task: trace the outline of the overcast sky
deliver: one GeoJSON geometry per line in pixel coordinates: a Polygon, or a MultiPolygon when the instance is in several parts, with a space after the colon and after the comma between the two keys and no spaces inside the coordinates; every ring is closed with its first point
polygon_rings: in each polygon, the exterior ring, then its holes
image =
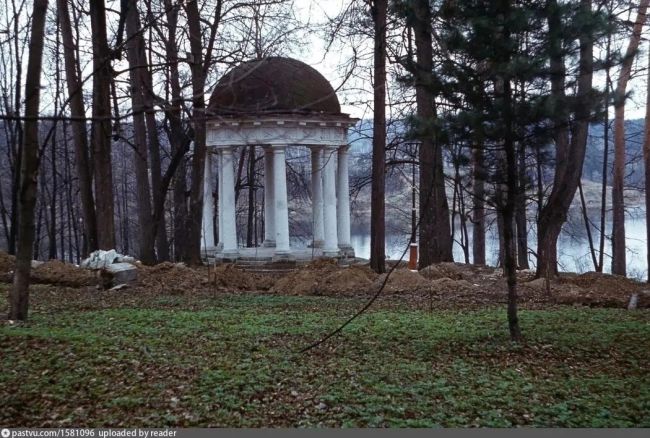
{"type": "MultiPolygon", "coordinates": [[[[300,51],[291,55],[319,70],[332,84],[335,88],[341,84],[344,72],[338,67],[353,51],[346,49],[345,44],[338,45],[336,50],[326,54],[325,50],[326,44],[321,34],[311,34],[300,51]]],[[[630,119],[645,118],[645,113],[646,89],[647,89],[646,70],[648,63],[648,51],[647,42],[644,42],[635,63],[637,74],[628,84],[628,91],[631,96],[626,107],[626,118],[630,119]]],[[[305,23],[320,24],[326,21],[327,17],[335,17],[350,0],[295,0],[296,15],[305,23]]],[[[350,114],[354,117],[365,118],[372,117],[367,105],[345,105],[346,91],[339,92],[339,99],[342,103],[342,110],[350,114]]],[[[605,79],[596,77],[594,82],[599,85],[605,79]]],[[[372,95],[368,92],[364,100],[372,100],[372,95]]],[[[617,78],[617,71],[613,71],[613,81],[617,78]]],[[[610,117],[613,117],[613,108],[610,108],[610,117]]],[[[625,39],[621,44],[628,44],[625,39]]]]}

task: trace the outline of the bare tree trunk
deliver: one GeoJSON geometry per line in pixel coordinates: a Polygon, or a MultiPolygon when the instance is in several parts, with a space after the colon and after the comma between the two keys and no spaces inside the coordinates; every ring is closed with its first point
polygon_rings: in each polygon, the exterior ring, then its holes
{"type": "Polygon", "coordinates": [[[467,210],[466,198],[465,197],[464,189],[461,181],[460,185],[459,198],[460,221],[461,241],[461,245],[463,250],[464,260],[466,264],[470,264],[470,254],[469,241],[468,224],[469,214],[467,210]]]}
{"type": "MultiPolygon", "coordinates": [[[[169,244],[167,236],[167,227],[164,209],[168,186],[164,188],[161,157],[160,153],[161,147],[154,105],[153,82],[150,62],[148,62],[143,51],[140,64],[148,67],[140,69],[143,77],[143,102],[145,113],[149,151],[149,164],[151,176],[151,187],[153,202],[153,216],[152,231],[155,235],[157,256],[157,261],[169,261],[169,244]]],[[[143,48],[146,46],[142,33],[138,31],[136,38],[140,40],[143,48]]],[[[175,44],[175,40],[171,40],[171,44],[175,44]]],[[[140,25],[138,16],[138,30],[140,25]]],[[[151,42],[148,50],[151,51],[151,42]]],[[[148,11],[151,9],[149,4],[148,11]]]]}
{"type": "Polygon", "coordinates": [[[240,153],[239,158],[237,162],[237,171],[235,179],[235,204],[236,206],[241,192],[242,186],[242,178],[244,167],[245,161],[246,163],[246,158],[248,151],[246,147],[240,147],[239,149],[240,153]]]}
{"type": "Polygon", "coordinates": [[[94,75],[93,80],[92,137],[94,168],[96,173],[95,184],[98,244],[100,249],[111,249],[115,247],[114,205],[111,147],[111,120],[110,85],[112,81],[112,71],[110,59],[110,51],[107,40],[106,18],[104,0],[90,0],[90,12],[93,48],[93,67],[94,75]]]}
{"type": "MultiPolygon", "coordinates": [[[[22,122],[16,119],[10,140],[13,156],[11,205],[8,250],[9,254],[16,254],[19,201],[18,201],[20,182],[20,173],[22,158],[22,149],[24,138],[24,132],[22,122]]],[[[15,63],[16,70],[15,92],[13,108],[13,112],[16,116],[20,116],[20,111],[22,104],[22,95],[21,91],[22,83],[22,70],[23,60],[21,54],[19,38],[21,31],[21,21],[17,18],[19,13],[16,6],[15,2],[12,2],[13,9],[12,11],[16,19],[13,20],[13,51],[15,58],[11,60],[15,63]]]]}
{"type": "Polygon", "coordinates": [[[621,69],[614,98],[615,115],[614,124],[614,151],[612,198],[613,208],[612,241],[612,274],[626,276],[625,216],[624,194],[625,160],[625,105],[627,84],[631,75],[632,64],[636,55],[640,42],[643,25],[645,24],[649,0],[640,0],[637,15],[621,69]]]}
{"type": "MultiPolygon", "coordinates": [[[[178,62],[178,54],[176,44],[176,39],[178,20],[178,8],[172,6],[171,0],[165,0],[165,5],[169,35],[165,44],[166,60],[169,66],[168,83],[170,88],[171,100],[170,108],[166,113],[169,123],[169,139],[173,155],[184,153],[189,142],[184,130],[181,119],[182,105],[182,100],[178,62]]],[[[188,221],[187,196],[186,159],[182,158],[179,163],[180,171],[174,173],[173,180],[173,211],[174,223],[173,236],[174,256],[177,261],[184,259],[187,252],[186,243],[186,225],[188,221]]]]}
{"type": "Polygon", "coordinates": [[[442,150],[440,143],[436,138],[433,126],[436,114],[434,95],[428,84],[433,68],[432,37],[432,18],[428,0],[418,0],[415,4],[415,39],[417,60],[416,69],[416,97],[418,121],[421,125],[419,156],[420,166],[420,186],[419,197],[420,219],[420,249],[419,267],[423,268],[433,263],[453,261],[452,248],[453,244],[447,196],[446,197],[442,150]]]}
{"type": "Polygon", "coordinates": [[[594,243],[591,230],[591,226],[589,218],[585,199],[581,182],[578,187],[581,205],[581,209],[583,214],[583,219],[585,224],[585,228],[587,235],[590,253],[594,267],[597,272],[598,268],[598,265],[594,243]]]}
{"type": "Polygon", "coordinates": [[[173,186],[173,238],[174,260],[179,261],[183,259],[185,252],[185,226],[187,219],[186,177],[185,170],[187,167],[184,161],[180,167],[181,171],[177,172],[174,177],[173,186]]]}
{"type": "MultiPolygon", "coordinates": [[[[151,185],[153,200],[154,212],[158,209],[162,209],[163,213],[157,216],[158,220],[154,217],[154,223],[156,232],[155,237],[156,241],[157,261],[169,261],[169,244],[167,236],[167,223],[164,211],[164,207],[168,186],[164,188],[163,177],[161,173],[162,167],[160,153],[161,147],[157,127],[153,103],[148,96],[150,92],[145,92],[144,97],[146,112],[146,118],[150,158],[151,180],[151,185]]],[[[148,77],[147,82],[147,90],[151,90],[151,75],[149,71],[143,73],[148,77]]]]}
{"type": "Polygon", "coordinates": [[[186,262],[196,265],[201,263],[200,247],[203,192],[204,165],[206,154],[205,109],[205,73],[203,69],[201,19],[197,3],[195,0],[184,5],[186,12],[191,54],[191,63],[192,101],[193,105],[191,119],[194,130],[194,153],[192,161],[192,178],[190,190],[190,206],[188,214],[186,252],[185,258],[186,262]]]}
{"type": "MultiPolygon", "coordinates": [[[[507,280],[508,292],[508,304],[507,311],[510,335],[512,341],[518,341],[522,338],[519,324],[517,307],[516,250],[516,240],[514,222],[518,188],[517,179],[517,153],[514,138],[514,125],[513,100],[510,77],[506,76],[498,79],[502,82],[500,87],[495,87],[498,94],[501,87],[502,95],[496,97],[501,97],[503,101],[503,119],[505,136],[504,140],[505,174],[500,179],[499,184],[505,184],[506,194],[505,202],[499,202],[503,216],[504,223],[503,230],[503,237],[505,250],[504,259],[504,272],[507,280]]],[[[511,12],[511,5],[509,0],[501,0],[498,8],[504,17],[509,17],[511,12]]],[[[503,47],[510,39],[510,30],[505,26],[498,36],[504,39],[503,47]]],[[[511,61],[511,53],[504,52],[499,60],[502,65],[508,65],[511,61]]]]}
{"type": "MultiPolygon", "coordinates": [[[[606,102],[604,128],[604,143],[602,173],[600,221],[600,232],[599,247],[598,264],[596,268],[596,272],[602,272],[604,267],[604,254],[605,240],[607,235],[606,230],[607,200],[607,186],[609,167],[608,163],[609,153],[609,100],[611,83],[610,68],[608,64],[605,69],[606,80],[605,84],[604,101],[606,102]]],[[[605,59],[610,59],[611,55],[611,44],[612,36],[610,31],[607,41],[605,59]]],[[[610,3],[608,12],[611,12],[611,3],[610,3]]]]}
{"type": "Polygon", "coordinates": [[[647,280],[650,284],[650,52],[649,50],[648,59],[648,77],[645,124],[643,149],[645,178],[645,199],[646,231],[647,258],[648,278],[647,280]]]}
{"type": "Polygon", "coordinates": [[[137,213],[139,228],[139,257],[143,263],[151,265],[155,263],[155,237],[152,232],[151,220],[152,216],[151,205],[151,193],[149,179],[147,133],[144,110],[144,95],[146,87],[144,77],[144,71],[146,64],[144,40],[139,33],[140,26],[137,0],[129,0],[123,6],[127,9],[121,13],[126,15],[127,49],[127,57],[130,69],[131,91],[131,97],[133,116],[134,146],[133,155],[136,179],[137,213]]]}
{"type": "Polygon", "coordinates": [[[486,265],[485,228],[485,177],[483,147],[483,143],[478,143],[474,145],[473,156],[473,215],[472,219],[473,227],[473,239],[472,243],[473,259],[473,264],[486,265]]]}
{"type": "Polygon", "coordinates": [[[527,226],[526,203],[526,170],[525,147],[523,142],[519,142],[519,146],[517,152],[517,183],[516,206],[515,218],[517,237],[517,251],[518,265],[520,269],[529,269],[528,254],[528,239],[527,226]]]}
{"type": "Polygon", "coordinates": [[[37,213],[36,218],[35,233],[35,237],[33,245],[33,252],[32,259],[36,260],[40,259],[40,246],[42,229],[44,210],[44,204],[42,194],[37,197],[36,203],[37,213]]]}
{"type": "Polygon", "coordinates": [[[37,196],[39,160],[38,118],[40,102],[40,82],[45,22],[48,4],[48,0],[34,0],[25,91],[25,114],[27,118],[24,128],[23,156],[20,171],[20,190],[18,198],[19,206],[16,263],[10,300],[9,313],[9,320],[26,320],[28,316],[29,300],[29,283],[30,277],[32,248],[34,237],[34,212],[37,196]]]}
{"type": "Polygon", "coordinates": [[[248,174],[248,205],[247,228],[247,247],[254,247],[254,227],[255,205],[255,189],[254,191],[255,184],[255,146],[251,145],[249,149],[248,174]]]}
{"type": "MultiPolygon", "coordinates": [[[[580,50],[576,99],[575,119],[572,125],[570,142],[567,138],[567,116],[563,109],[567,107],[564,101],[564,64],[561,46],[557,47],[551,58],[551,78],[552,93],[555,97],[558,106],[556,112],[559,116],[555,119],[556,169],[552,191],[546,203],[541,210],[538,219],[538,244],[537,277],[546,277],[557,274],[557,241],[563,225],[566,221],[569,209],[576,192],[582,173],[592,106],[593,56],[593,37],[585,32],[580,37],[580,50]]],[[[561,32],[559,16],[549,20],[549,30],[554,42],[558,44],[556,32],[561,32]]],[[[585,12],[591,12],[591,0],[581,0],[580,7],[585,12]]]]}
{"type": "Polygon", "coordinates": [[[464,188],[462,182],[460,157],[463,156],[462,143],[457,143],[454,149],[454,187],[452,204],[451,233],[452,239],[456,235],[455,226],[456,217],[458,217],[458,231],[460,238],[456,241],[463,251],[464,263],[468,264],[470,263],[468,242],[467,237],[467,227],[466,223],[467,219],[463,193],[464,188]]]}
{"type": "MultiPolygon", "coordinates": [[[[57,204],[58,182],[56,149],[57,135],[56,126],[50,140],[51,147],[50,154],[50,159],[51,189],[49,197],[48,243],[48,259],[57,259],[57,246],[56,241],[57,235],[56,231],[57,215],[57,204]]],[[[55,81],[55,96],[54,112],[58,114],[58,95],[60,90],[58,89],[60,84],[58,74],[58,57],[57,57],[55,69],[56,80],[55,81]]],[[[57,30],[57,40],[59,34],[57,30]]]]}
{"type": "MultiPolygon", "coordinates": [[[[72,123],[73,135],[73,142],[75,150],[75,160],[80,194],[85,240],[87,244],[87,250],[91,252],[98,249],[97,230],[97,224],[92,183],[92,174],[89,153],[87,129],[85,121],[76,121],[72,123]]],[[[85,118],[85,110],[83,100],[82,87],[77,74],[77,63],[67,0],[57,0],[57,11],[62,35],[66,76],[66,80],[71,116],[77,118],[85,118]]]]}
{"type": "Polygon", "coordinates": [[[371,8],[374,25],[374,63],[373,144],[372,167],[371,200],[371,238],[370,261],[371,268],[376,272],[381,273],[386,271],[385,262],[385,158],[386,136],[386,116],[385,112],[386,90],[386,37],[387,15],[387,0],[375,0],[371,8]]]}

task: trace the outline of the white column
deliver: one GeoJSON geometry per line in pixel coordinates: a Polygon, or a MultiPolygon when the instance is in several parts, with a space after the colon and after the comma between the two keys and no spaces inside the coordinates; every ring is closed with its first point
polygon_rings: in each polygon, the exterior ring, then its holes
{"type": "Polygon", "coordinates": [[[323,255],[327,257],[337,257],[339,253],[337,234],[337,218],[335,170],[337,154],[335,148],[327,147],[324,151],[323,176],[324,208],[324,238],[323,255]]]}
{"type": "Polygon", "coordinates": [[[216,149],[217,153],[217,160],[218,182],[218,239],[217,250],[223,250],[223,216],[224,218],[223,209],[223,157],[220,149],[216,149]]]}
{"type": "Polygon", "coordinates": [[[349,145],[343,145],[338,150],[337,185],[337,219],[338,245],[342,252],[348,257],[354,257],[354,250],[351,245],[350,230],[350,209],[349,186],[348,161],[348,157],[349,145]]]}
{"type": "Polygon", "coordinates": [[[222,221],[223,231],[222,235],[223,239],[223,249],[221,254],[224,259],[233,259],[238,257],[238,251],[236,221],[235,193],[234,184],[234,166],[233,151],[231,147],[222,149],[222,186],[222,195],[223,217],[222,221]]]}
{"type": "Polygon", "coordinates": [[[274,155],[271,147],[264,147],[264,204],[264,210],[265,218],[264,222],[265,230],[265,237],[262,246],[265,247],[276,247],[275,236],[275,219],[274,184],[274,180],[273,161],[274,155]]]}
{"type": "Polygon", "coordinates": [[[202,222],[201,245],[202,250],[209,250],[215,248],[214,235],[214,225],[213,221],[214,215],[214,202],[213,198],[214,186],[214,178],[212,162],[212,154],[209,149],[206,153],[204,168],[203,189],[203,201],[202,222]]]}
{"type": "Polygon", "coordinates": [[[275,241],[276,245],[274,255],[274,260],[281,260],[290,258],[290,248],[287,195],[285,151],[286,146],[273,146],[273,176],[275,221],[274,225],[275,229],[275,241]]]}
{"type": "Polygon", "coordinates": [[[318,248],[322,248],[324,241],[323,206],[323,191],[322,174],[323,156],[322,147],[311,147],[311,163],[312,171],[311,176],[312,204],[313,216],[312,220],[313,234],[313,247],[318,248]]]}

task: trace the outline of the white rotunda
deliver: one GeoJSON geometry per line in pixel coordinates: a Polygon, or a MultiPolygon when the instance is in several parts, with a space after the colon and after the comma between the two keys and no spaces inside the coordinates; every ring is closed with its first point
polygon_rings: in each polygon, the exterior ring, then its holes
{"type": "Polygon", "coordinates": [[[350,205],[348,175],[348,147],[347,130],[358,121],[341,112],[339,101],[331,85],[318,71],[306,64],[290,58],[269,57],[240,64],[225,75],[218,83],[212,94],[208,108],[207,133],[207,152],[204,183],[204,194],[202,247],[205,251],[222,260],[234,260],[240,258],[278,261],[314,257],[354,257],[350,236],[350,205]],[[264,241],[261,248],[240,248],[238,244],[236,221],[234,150],[245,145],[264,148],[264,241]],[[303,146],[311,149],[311,178],[313,242],[312,248],[292,248],[290,242],[286,166],[286,150],[287,146],[303,146]],[[214,208],[212,195],[216,179],[213,173],[215,161],[218,181],[218,239],[216,243],[213,231],[214,208]]]}

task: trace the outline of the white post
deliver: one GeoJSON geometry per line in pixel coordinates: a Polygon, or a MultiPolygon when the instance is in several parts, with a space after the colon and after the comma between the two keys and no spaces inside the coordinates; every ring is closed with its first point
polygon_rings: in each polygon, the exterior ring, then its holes
{"type": "Polygon", "coordinates": [[[223,185],[222,194],[223,218],[222,222],[223,228],[223,249],[220,255],[225,259],[236,259],[238,255],[238,245],[237,240],[236,217],[235,195],[234,184],[234,165],[233,152],[232,148],[222,148],[222,170],[223,176],[222,181],[223,185]]]}
{"type": "Polygon", "coordinates": [[[312,204],[313,216],[312,220],[313,232],[313,248],[322,248],[324,243],[323,205],[323,191],[322,174],[323,156],[322,147],[311,147],[311,162],[312,170],[311,177],[312,199],[312,204]]]}
{"type": "Polygon", "coordinates": [[[323,176],[324,206],[324,240],[323,255],[326,257],[335,257],[339,256],[337,229],[336,180],[335,170],[336,160],[336,149],[331,147],[326,147],[324,153],[323,176]]]}
{"type": "Polygon", "coordinates": [[[223,201],[223,156],[220,149],[216,149],[217,153],[217,160],[218,182],[218,237],[217,250],[219,251],[223,249],[223,222],[224,212],[223,201]]]}
{"type": "Polygon", "coordinates": [[[204,168],[203,189],[203,199],[202,222],[201,245],[202,250],[211,250],[215,248],[214,235],[214,225],[213,221],[214,215],[214,202],[213,198],[214,186],[214,176],[212,168],[212,155],[209,149],[206,153],[204,168]]]}
{"type": "Polygon", "coordinates": [[[274,184],[274,170],[273,162],[274,154],[271,147],[264,147],[264,176],[265,180],[264,187],[264,216],[265,237],[262,246],[265,247],[276,247],[275,236],[275,219],[274,184]]]}
{"type": "Polygon", "coordinates": [[[291,258],[289,231],[287,191],[286,177],[285,146],[273,146],[273,175],[275,222],[274,224],[275,230],[275,241],[276,245],[273,260],[285,260],[291,258]]]}
{"type": "Polygon", "coordinates": [[[354,257],[354,250],[351,245],[350,226],[350,209],[349,186],[348,163],[348,157],[349,145],[343,145],[338,150],[337,187],[337,216],[338,246],[346,257],[354,257]]]}

